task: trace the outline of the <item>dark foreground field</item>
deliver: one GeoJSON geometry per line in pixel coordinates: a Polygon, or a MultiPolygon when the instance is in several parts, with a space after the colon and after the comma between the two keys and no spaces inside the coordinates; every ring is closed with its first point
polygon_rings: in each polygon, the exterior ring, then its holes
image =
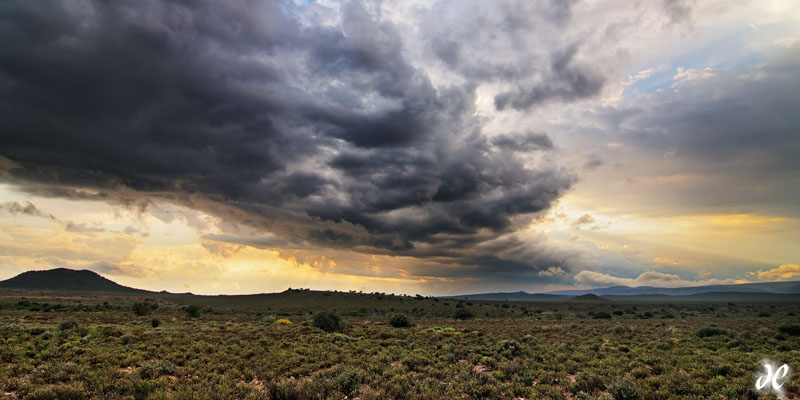
{"type": "MultiPolygon", "coordinates": [[[[222,297],[156,294],[145,297],[0,291],[0,395],[14,399],[346,399],[456,399],[461,398],[540,399],[649,399],[692,398],[727,399],[760,398],[753,385],[764,358],[800,367],[800,319],[795,314],[798,303],[699,303],[549,302],[537,303],[466,301],[361,294],[294,291],[273,295],[222,297]],[[328,333],[313,324],[314,314],[328,310],[342,317],[343,328],[328,333]],[[407,314],[414,327],[392,327],[389,318],[398,313],[407,314]]],[[[786,398],[800,397],[800,379],[789,379],[784,386],[786,398]]]]}

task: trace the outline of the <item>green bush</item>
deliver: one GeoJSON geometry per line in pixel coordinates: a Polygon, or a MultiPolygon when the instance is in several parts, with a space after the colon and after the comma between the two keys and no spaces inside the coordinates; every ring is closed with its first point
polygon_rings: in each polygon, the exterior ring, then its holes
{"type": "Polygon", "coordinates": [[[41,335],[42,334],[46,332],[45,328],[37,327],[36,328],[32,328],[27,331],[30,335],[35,336],[41,335]]]}
{"type": "Polygon", "coordinates": [[[199,317],[201,311],[201,307],[197,305],[190,305],[184,309],[188,316],[192,318],[196,318],[199,317]]]}
{"type": "Polygon", "coordinates": [[[408,317],[404,314],[395,314],[390,318],[389,322],[391,326],[396,327],[408,327],[412,326],[412,324],[408,317]]]}
{"type": "Polygon", "coordinates": [[[88,398],[80,387],[69,385],[57,385],[59,386],[37,388],[32,394],[28,395],[27,399],[36,400],[82,400],[88,398]]]}
{"type": "Polygon", "coordinates": [[[78,326],[77,322],[73,320],[65,320],[67,321],[62,321],[59,325],[59,330],[63,331],[72,330],[76,329],[78,326]]]}
{"type": "Polygon", "coordinates": [[[784,334],[792,336],[800,336],[800,325],[793,323],[786,323],[779,326],[778,329],[782,334],[784,334]]]}
{"type": "Polygon", "coordinates": [[[474,314],[466,308],[461,308],[463,309],[457,309],[453,315],[453,318],[461,320],[464,320],[474,318],[474,314]]]}
{"type": "Polygon", "coordinates": [[[711,325],[713,326],[704,327],[700,329],[696,332],[696,337],[702,338],[714,336],[719,335],[727,335],[730,333],[726,330],[718,327],[711,325]]]}
{"type": "Polygon", "coordinates": [[[318,313],[314,315],[313,320],[314,326],[319,328],[327,332],[339,331],[342,330],[343,326],[341,319],[339,316],[333,313],[323,311],[318,313]]]}
{"type": "Polygon", "coordinates": [[[123,335],[124,333],[122,330],[114,326],[103,326],[99,328],[98,327],[99,334],[100,333],[105,336],[110,337],[119,337],[123,335]]]}
{"type": "Polygon", "coordinates": [[[527,334],[522,337],[522,341],[526,343],[535,343],[536,341],[536,337],[530,334],[527,334]]]}
{"type": "Polygon", "coordinates": [[[142,365],[136,371],[138,376],[143,379],[151,379],[167,375],[171,375],[175,374],[176,370],[175,365],[169,362],[163,361],[156,361],[152,362],[149,362],[142,365]]]}
{"type": "Polygon", "coordinates": [[[268,315],[263,318],[263,322],[267,324],[272,324],[276,322],[276,320],[277,320],[275,315],[268,315]]]}
{"type": "Polygon", "coordinates": [[[612,315],[606,312],[598,312],[593,314],[593,318],[596,319],[611,319],[612,317],[612,315]]]}
{"type": "Polygon", "coordinates": [[[151,326],[154,328],[159,327],[161,323],[160,319],[154,318],[151,321],[151,326]]]}
{"type": "Polygon", "coordinates": [[[150,304],[145,302],[139,302],[133,304],[132,309],[135,315],[140,316],[145,316],[147,315],[151,312],[152,308],[150,304]]]}
{"type": "Polygon", "coordinates": [[[607,388],[607,390],[614,400],[637,400],[641,398],[641,394],[636,384],[631,378],[625,377],[614,380],[607,388]]]}
{"type": "Polygon", "coordinates": [[[575,386],[578,391],[582,391],[588,393],[593,393],[602,390],[604,386],[604,383],[601,377],[594,373],[586,371],[581,371],[576,375],[576,379],[575,386]]]}
{"type": "Polygon", "coordinates": [[[518,356],[521,352],[522,348],[519,342],[515,340],[502,340],[498,342],[496,348],[498,353],[503,355],[507,357],[511,357],[518,356]]]}
{"type": "Polygon", "coordinates": [[[357,397],[359,388],[362,383],[363,379],[363,375],[359,370],[355,369],[347,369],[338,376],[336,380],[343,394],[351,398],[357,397]]]}
{"type": "Polygon", "coordinates": [[[629,328],[625,327],[627,326],[617,325],[613,330],[613,332],[616,334],[624,334],[630,332],[629,328]]]}
{"type": "Polygon", "coordinates": [[[133,343],[136,341],[136,337],[135,336],[126,334],[126,335],[121,336],[120,339],[121,344],[126,345],[133,343]]]}

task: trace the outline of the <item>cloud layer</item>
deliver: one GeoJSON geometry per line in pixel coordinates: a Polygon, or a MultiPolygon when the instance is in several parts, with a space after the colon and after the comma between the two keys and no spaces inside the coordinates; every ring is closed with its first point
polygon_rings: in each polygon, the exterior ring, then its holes
{"type": "Polygon", "coordinates": [[[668,287],[683,287],[722,284],[734,284],[738,282],[733,279],[723,279],[686,280],[675,274],[670,274],[653,271],[642,272],[637,278],[625,278],[617,277],[607,274],[589,270],[585,270],[575,274],[575,280],[577,284],[593,287],[627,286],[632,287],[645,286],[668,287]]]}
{"type": "MultiPolygon", "coordinates": [[[[527,132],[487,138],[475,113],[476,80],[433,87],[429,76],[406,59],[404,44],[397,30],[360,2],[346,2],[337,11],[318,6],[300,7],[291,2],[252,2],[220,1],[192,3],[151,1],[121,3],[48,1],[46,5],[11,1],[0,8],[4,24],[0,54],[0,92],[16,101],[0,105],[2,154],[14,164],[6,172],[16,183],[56,195],[74,195],[71,186],[88,188],[107,199],[148,195],[188,203],[219,216],[261,228],[266,236],[277,235],[287,243],[452,259],[468,264],[497,257],[463,250],[523,226],[529,215],[544,211],[574,183],[574,175],[545,159],[554,146],[547,134],[527,132]]],[[[574,46],[555,56],[548,85],[524,89],[507,104],[526,107],[550,97],[567,98],[588,93],[573,67],[574,46]]],[[[72,224],[67,229],[84,231],[90,227],[72,224]]]]}
{"type": "MultiPolygon", "coordinates": [[[[7,101],[0,103],[0,179],[35,197],[109,202],[168,222],[174,217],[158,207],[167,202],[200,212],[210,220],[185,221],[198,233],[196,248],[223,258],[243,249],[275,249],[281,259],[355,274],[473,280],[486,283],[693,284],[671,273],[648,271],[633,279],[615,278],[615,272],[660,268],[622,242],[615,247],[597,240],[618,221],[604,211],[623,208],[628,215],[715,213],[798,215],[798,126],[800,51],[791,29],[771,26],[786,41],[757,45],[774,50],[746,58],[729,49],[735,65],[701,59],[700,53],[725,46],[694,45],[693,29],[726,13],[745,13],[752,4],[717,1],[621,2],[481,0],[311,2],[226,0],[121,2],[48,0],[35,3],[13,0],[0,4],[0,92],[7,101]],[[561,234],[543,234],[547,211],[577,185],[579,176],[596,186],[597,207],[571,213],[561,234]],[[694,46],[687,56],[664,44],[672,40],[694,46]],[[393,272],[380,271],[363,260],[380,256],[393,272]],[[348,262],[329,262],[330,253],[348,262]]],[[[58,220],[65,232],[90,238],[137,231],[68,217],[58,220]]],[[[93,264],[97,269],[135,277],[150,266],[106,257],[93,264]]],[[[1,205],[8,214],[56,218],[20,201],[1,205]]]]}

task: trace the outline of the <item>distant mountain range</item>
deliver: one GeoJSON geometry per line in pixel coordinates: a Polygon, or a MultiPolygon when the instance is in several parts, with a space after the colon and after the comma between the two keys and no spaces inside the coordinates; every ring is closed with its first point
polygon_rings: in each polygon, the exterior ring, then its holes
{"type": "Polygon", "coordinates": [[[441,298],[450,299],[459,299],[485,301],[558,301],[571,298],[576,296],[553,294],[533,294],[522,291],[517,292],[505,292],[493,293],[471,294],[452,296],[444,296],[441,298]]]}
{"type": "Polygon", "coordinates": [[[672,288],[645,286],[634,287],[622,286],[615,286],[602,288],[579,290],[568,290],[548,292],[546,294],[552,294],[574,296],[586,294],[594,294],[599,296],[618,295],[652,295],[656,294],[678,296],[718,292],[761,293],[778,293],[783,294],[800,293],[800,281],[790,281],[788,282],[776,282],[756,283],[725,285],[712,285],[685,287],[672,288]]]}
{"type": "Polygon", "coordinates": [[[481,300],[520,301],[554,301],[565,300],[574,297],[561,294],[531,293],[525,292],[511,292],[507,293],[503,292],[497,293],[488,293],[466,294],[455,296],[442,296],[443,299],[466,300],[481,300]]]}
{"type": "Polygon", "coordinates": [[[25,272],[7,280],[0,281],[0,288],[11,289],[21,289],[63,291],[83,291],[132,294],[139,293],[153,293],[148,291],[120,285],[92,271],[86,270],[76,270],[61,268],[56,269],[25,272]]]}
{"type": "MultiPolygon", "coordinates": [[[[559,301],[603,301],[607,300],[626,301],[800,301],[800,281],[718,285],[671,288],[644,286],[639,287],[617,286],[593,289],[556,291],[544,293],[528,293],[523,291],[506,293],[488,293],[447,296],[441,298],[485,301],[525,301],[536,302],[559,301]]],[[[92,271],[58,268],[56,269],[25,272],[8,280],[0,281],[0,289],[21,289],[34,290],[99,292],[123,294],[154,294],[154,292],[122,286],[92,271]]]]}
{"type": "Polygon", "coordinates": [[[455,299],[509,301],[558,301],[590,295],[600,296],[601,299],[616,300],[654,301],[659,300],[698,301],[723,301],[727,300],[752,301],[773,301],[800,300],[800,281],[791,281],[787,282],[776,282],[724,285],[712,285],[672,288],[645,286],[636,287],[616,286],[592,289],[555,291],[543,293],[509,292],[470,294],[445,297],[455,299]]]}

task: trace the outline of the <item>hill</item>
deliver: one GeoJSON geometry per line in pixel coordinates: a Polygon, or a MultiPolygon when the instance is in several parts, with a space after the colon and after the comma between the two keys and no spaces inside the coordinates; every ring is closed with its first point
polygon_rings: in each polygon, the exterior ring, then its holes
{"type": "Polygon", "coordinates": [[[596,295],[589,293],[591,294],[586,294],[577,296],[570,299],[569,301],[572,302],[604,302],[609,301],[605,299],[596,295]]]}
{"type": "Polygon", "coordinates": [[[502,292],[496,293],[490,293],[472,294],[440,297],[445,299],[464,300],[493,301],[556,301],[568,299],[570,296],[551,294],[533,294],[522,291],[506,293],[502,292]]]}
{"type": "Polygon", "coordinates": [[[0,282],[0,288],[11,289],[31,289],[57,291],[84,291],[118,293],[151,293],[147,291],[123,286],[101,276],[93,271],[85,270],[75,270],[63,268],[24,272],[12,278],[0,282]]]}
{"type": "Polygon", "coordinates": [[[711,285],[671,288],[647,286],[630,287],[628,286],[616,286],[601,288],[578,290],[568,290],[549,292],[545,294],[552,294],[576,296],[590,293],[600,296],[606,296],[659,295],[682,296],[706,293],[725,292],[730,293],[734,292],[739,293],[762,293],[785,294],[795,294],[800,293],[800,281],[790,281],[788,282],[771,282],[727,285],[711,285]]]}
{"type": "Polygon", "coordinates": [[[743,302],[793,302],[800,301],[800,294],[794,293],[734,292],[709,292],[686,295],[665,295],[661,294],[643,295],[606,295],[602,298],[610,300],[628,302],[640,302],[644,301],[661,302],[673,302],[677,301],[698,302],[728,302],[732,301],[743,302]]]}

